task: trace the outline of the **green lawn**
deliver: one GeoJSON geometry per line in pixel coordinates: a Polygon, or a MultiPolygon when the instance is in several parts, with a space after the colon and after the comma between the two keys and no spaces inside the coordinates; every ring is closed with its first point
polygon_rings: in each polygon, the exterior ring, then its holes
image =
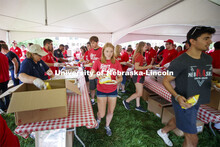
{"type": "MultiPolygon", "coordinates": [[[[151,112],[143,113],[134,110],[135,105],[135,101],[131,101],[131,109],[133,110],[127,111],[122,104],[122,100],[127,98],[133,93],[135,89],[133,84],[129,83],[126,94],[121,94],[122,99],[118,99],[116,108],[115,110],[113,119],[110,126],[112,130],[113,135],[110,137],[107,136],[104,128],[105,124],[105,117],[102,121],[99,130],[92,129],[88,129],[85,127],[81,127],[77,128],[77,132],[78,136],[82,139],[86,146],[103,147],[145,147],[147,146],[152,147],[156,146],[157,147],[161,147],[166,146],[162,140],[157,134],[156,131],[164,126],[161,122],[161,119],[156,116],[151,112]]],[[[215,130],[217,137],[213,136],[207,125],[205,127],[203,133],[198,134],[199,138],[199,142],[198,146],[203,147],[215,147],[219,146],[220,142],[220,133],[215,130]]],[[[176,136],[174,133],[170,132],[170,138],[174,144],[174,146],[181,146],[183,142],[184,138],[176,136]]],[[[13,131],[16,126],[14,123],[14,117],[12,114],[3,115],[3,118],[6,119],[8,125],[13,131]]],[[[22,147],[34,146],[34,140],[30,138],[26,139],[19,137],[20,143],[22,147]]],[[[74,146],[82,146],[74,136],[74,146]]],[[[97,105],[93,106],[95,117],[97,112],[97,105]]],[[[147,109],[147,104],[143,101],[141,101],[142,106],[147,109]]]]}

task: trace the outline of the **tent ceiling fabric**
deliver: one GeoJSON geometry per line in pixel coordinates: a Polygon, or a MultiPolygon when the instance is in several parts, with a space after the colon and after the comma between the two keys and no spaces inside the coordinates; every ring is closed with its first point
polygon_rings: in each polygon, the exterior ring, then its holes
{"type": "MultiPolygon", "coordinates": [[[[10,40],[14,40],[21,41],[38,37],[62,36],[83,37],[88,38],[92,35],[96,35],[100,37],[100,41],[105,42],[109,41],[115,43],[121,43],[127,40],[138,40],[138,38],[163,38],[163,36],[180,38],[185,36],[186,33],[192,25],[208,25],[215,26],[219,29],[220,20],[217,19],[220,12],[219,6],[207,0],[128,0],[48,0],[0,0],[1,9],[0,10],[0,30],[5,30],[9,31],[10,40]],[[47,5],[47,11],[45,11],[45,1],[47,5]],[[45,25],[45,20],[47,14],[47,25],[45,25]]],[[[0,31],[0,37],[3,38],[7,36],[0,31]]]]}

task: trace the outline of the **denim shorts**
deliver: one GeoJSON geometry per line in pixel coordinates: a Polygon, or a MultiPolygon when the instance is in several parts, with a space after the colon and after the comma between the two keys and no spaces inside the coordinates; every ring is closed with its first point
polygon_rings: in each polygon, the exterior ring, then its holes
{"type": "Polygon", "coordinates": [[[107,93],[101,92],[97,90],[97,97],[117,97],[117,88],[116,90],[110,93],[107,93]]]}
{"type": "Polygon", "coordinates": [[[193,106],[190,108],[186,109],[182,109],[178,102],[174,100],[176,99],[172,97],[172,100],[173,108],[175,112],[176,124],[177,128],[181,130],[186,133],[193,134],[197,134],[197,128],[196,123],[197,117],[197,113],[200,106],[201,105],[197,104],[193,106]]]}

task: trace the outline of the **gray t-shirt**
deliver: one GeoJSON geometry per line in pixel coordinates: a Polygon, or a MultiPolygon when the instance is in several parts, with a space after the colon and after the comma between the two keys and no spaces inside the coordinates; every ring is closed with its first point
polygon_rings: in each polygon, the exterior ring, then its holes
{"type": "Polygon", "coordinates": [[[204,53],[201,54],[201,58],[199,59],[195,59],[191,57],[186,53],[184,53],[174,60],[171,63],[168,69],[169,71],[173,71],[174,77],[176,77],[175,80],[176,88],[175,86],[175,91],[186,98],[199,94],[199,99],[198,104],[206,104],[210,102],[211,83],[212,75],[212,57],[204,53]]]}

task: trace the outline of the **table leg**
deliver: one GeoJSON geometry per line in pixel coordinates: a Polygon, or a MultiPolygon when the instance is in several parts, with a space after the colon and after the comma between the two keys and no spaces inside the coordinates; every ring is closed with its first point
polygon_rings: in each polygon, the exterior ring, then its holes
{"type": "Polygon", "coordinates": [[[74,134],[75,136],[82,145],[84,147],[85,147],[85,144],[83,142],[78,136],[76,132],[76,127],[73,128],[75,129],[69,129],[66,131],[74,131],[74,134]]]}
{"type": "Polygon", "coordinates": [[[210,128],[212,133],[213,133],[214,136],[216,136],[216,135],[213,129],[212,128],[212,122],[209,122],[209,128],[210,128]]]}

